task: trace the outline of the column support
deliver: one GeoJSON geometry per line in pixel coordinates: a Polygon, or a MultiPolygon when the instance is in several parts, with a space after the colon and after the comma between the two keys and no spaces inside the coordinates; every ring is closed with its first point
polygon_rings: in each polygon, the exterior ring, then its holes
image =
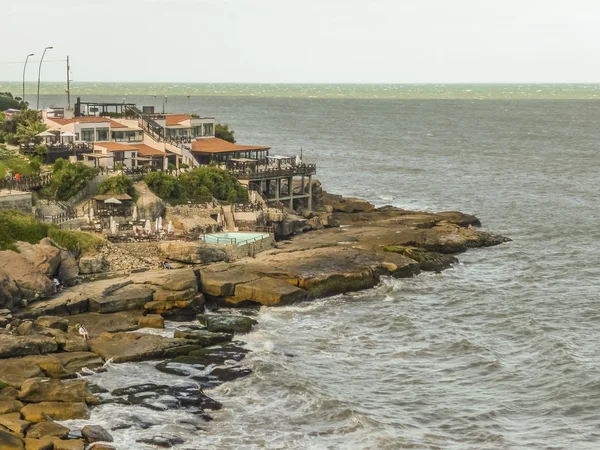
{"type": "Polygon", "coordinates": [[[290,198],[289,203],[289,208],[292,209],[293,209],[293,177],[289,177],[288,180],[288,193],[290,198]]]}
{"type": "Polygon", "coordinates": [[[311,179],[312,181],[312,177],[310,174],[308,177],[308,182],[309,184],[308,188],[309,192],[308,203],[308,210],[311,211],[312,211],[312,184],[311,179]]]}

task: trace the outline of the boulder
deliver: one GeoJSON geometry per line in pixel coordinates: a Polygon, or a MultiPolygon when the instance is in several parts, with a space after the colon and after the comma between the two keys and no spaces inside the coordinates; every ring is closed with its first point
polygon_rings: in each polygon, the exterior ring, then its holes
{"type": "Polygon", "coordinates": [[[130,284],[114,291],[105,296],[99,298],[95,297],[90,299],[89,304],[90,311],[94,312],[107,313],[122,311],[129,311],[143,308],[145,304],[152,300],[153,295],[153,291],[148,287],[141,285],[130,284]]]}
{"type": "Polygon", "coordinates": [[[18,288],[18,299],[32,300],[41,297],[46,297],[52,295],[56,289],[53,283],[46,275],[35,268],[33,264],[22,255],[11,251],[0,251],[0,271],[3,286],[2,291],[8,292],[14,300],[14,287],[18,288]]]}
{"type": "Polygon", "coordinates": [[[113,446],[108,444],[100,443],[101,444],[97,444],[91,447],[89,447],[89,450],[116,450],[116,447],[113,446]]]}
{"type": "Polygon", "coordinates": [[[0,449],[5,450],[25,450],[25,445],[23,440],[16,436],[8,432],[2,431],[0,429],[0,449]]]}
{"type": "Polygon", "coordinates": [[[0,400],[14,400],[18,399],[18,390],[11,386],[6,385],[2,382],[0,382],[0,400]]]}
{"type": "Polygon", "coordinates": [[[174,331],[174,337],[176,338],[192,340],[196,342],[203,347],[207,347],[221,343],[231,341],[233,336],[231,333],[213,332],[205,330],[187,330],[183,331],[174,331]]]}
{"type": "Polygon", "coordinates": [[[49,437],[51,438],[33,439],[29,438],[25,438],[25,450],[54,450],[54,442],[55,438],[49,437]]]}
{"type": "Polygon", "coordinates": [[[166,290],[173,291],[183,291],[193,289],[198,293],[198,281],[196,275],[192,269],[180,269],[176,270],[172,270],[164,271],[160,277],[153,283],[161,287],[166,290]]]}
{"type": "Polygon", "coordinates": [[[57,274],[58,278],[64,285],[71,286],[75,284],[77,276],[79,275],[79,267],[77,261],[71,252],[64,250],[60,250],[59,254],[61,259],[57,274]]]}
{"type": "Polygon", "coordinates": [[[163,317],[157,314],[150,314],[140,318],[138,324],[140,328],[147,328],[164,329],[164,321],[163,317]]]}
{"type": "Polygon", "coordinates": [[[104,256],[102,255],[97,255],[95,256],[84,256],[79,259],[79,273],[83,275],[84,274],[92,274],[99,273],[103,272],[103,267],[105,263],[104,256]]]}
{"type": "Polygon", "coordinates": [[[42,402],[79,402],[93,404],[98,404],[98,399],[89,392],[87,380],[69,380],[63,381],[55,379],[46,379],[36,378],[27,380],[22,384],[19,396],[20,400],[24,401],[37,403],[42,402]]]}
{"type": "MultiPolygon", "coordinates": [[[[19,303],[21,299],[20,291],[16,283],[8,272],[0,268],[0,308],[9,308],[2,311],[7,311],[15,305],[19,303]]],[[[5,321],[4,317],[0,317],[0,327],[5,327],[9,321],[5,321]]]]}
{"type": "Polygon", "coordinates": [[[205,300],[203,294],[196,294],[191,300],[181,301],[153,301],[144,305],[145,310],[151,313],[160,315],[171,318],[175,317],[179,317],[183,318],[188,317],[192,317],[204,310],[204,306],[205,300]]]}
{"type": "Polygon", "coordinates": [[[103,427],[96,425],[87,425],[83,427],[81,432],[83,437],[87,443],[102,442],[113,442],[113,438],[108,431],[106,431],[103,427]]]}
{"type": "Polygon", "coordinates": [[[10,413],[19,412],[23,406],[23,405],[20,401],[13,399],[4,399],[0,398],[0,414],[5,414],[10,413]]]}
{"type": "Polygon", "coordinates": [[[91,350],[99,355],[106,360],[112,358],[115,363],[119,363],[133,361],[140,361],[167,358],[189,353],[189,352],[200,347],[193,341],[178,339],[168,338],[156,335],[137,333],[103,333],[102,335],[89,341],[91,350]]]}
{"type": "Polygon", "coordinates": [[[263,277],[257,280],[247,283],[243,283],[236,285],[233,297],[226,297],[226,302],[232,304],[237,304],[242,302],[249,301],[269,306],[278,305],[285,305],[304,300],[307,298],[307,292],[293,285],[284,280],[267,277],[263,277]]]}
{"type": "MultiPolygon", "coordinates": [[[[4,328],[13,321],[13,317],[11,311],[8,309],[0,309],[0,328],[4,328]]],[[[0,300],[0,304],[4,301],[6,301],[6,299],[2,300],[0,300]]],[[[2,298],[2,294],[0,290],[0,298],[2,298]]],[[[0,286],[2,282],[0,279],[0,286]]]]}
{"type": "Polygon", "coordinates": [[[189,289],[176,291],[168,290],[163,288],[159,288],[154,291],[153,297],[153,301],[158,302],[173,302],[190,300],[196,295],[198,291],[197,286],[193,286],[195,287],[189,289]]]}
{"type": "Polygon", "coordinates": [[[97,354],[89,352],[74,352],[70,353],[60,353],[51,355],[62,364],[66,373],[70,374],[79,372],[84,368],[92,369],[103,366],[104,362],[97,354]]]}
{"type": "Polygon", "coordinates": [[[61,425],[54,422],[47,421],[45,422],[37,423],[30,426],[27,432],[27,438],[36,439],[40,439],[48,437],[53,437],[59,439],[65,439],[70,431],[67,427],[61,425]]]}
{"type": "Polygon", "coordinates": [[[56,276],[61,260],[60,250],[52,245],[45,239],[38,244],[31,244],[24,242],[17,242],[16,246],[23,257],[30,262],[35,270],[50,278],[56,276]]]}
{"type": "Polygon", "coordinates": [[[42,327],[60,330],[66,332],[68,329],[69,323],[67,319],[61,317],[49,316],[41,316],[36,319],[35,323],[42,327]]]}
{"type": "Polygon", "coordinates": [[[375,206],[365,200],[356,198],[344,198],[343,196],[334,194],[324,193],[323,201],[326,206],[331,206],[334,212],[351,213],[369,212],[375,210],[375,206]]]}
{"type": "MultiPolygon", "coordinates": [[[[24,381],[30,378],[43,376],[41,369],[37,364],[33,364],[29,359],[25,358],[14,358],[0,361],[0,380],[15,388],[19,389],[24,381]]],[[[0,391],[4,397],[4,395],[6,388],[0,391]]]]}
{"type": "Polygon", "coordinates": [[[159,244],[160,250],[166,255],[168,259],[184,263],[197,264],[205,264],[223,261],[228,261],[229,257],[224,246],[204,244],[192,242],[169,241],[171,242],[163,242],[159,244]]]}
{"type": "Polygon", "coordinates": [[[260,278],[260,276],[253,272],[247,271],[242,268],[233,267],[231,268],[221,268],[221,270],[209,269],[200,271],[200,285],[201,292],[209,296],[216,297],[229,297],[234,295],[235,288],[238,284],[251,282],[260,278]]]}
{"type": "Polygon", "coordinates": [[[257,321],[248,317],[228,315],[205,314],[197,316],[198,321],[206,327],[208,331],[213,332],[238,333],[248,333],[254,325],[258,323],[257,321]]]}
{"type": "MultiPolygon", "coordinates": [[[[41,354],[56,352],[59,347],[54,339],[44,336],[34,336],[3,335],[0,340],[0,359],[5,358],[9,358],[17,356],[21,356],[41,354]]],[[[2,364],[0,364],[0,379],[3,379],[2,374],[2,364]]]]}
{"type": "Polygon", "coordinates": [[[20,412],[24,419],[30,422],[42,422],[46,420],[46,416],[59,421],[77,419],[89,419],[90,415],[90,412],[86,404],[82,402],[73,403],[57,402],[42,402],[38,403],[31,403],[22,408],[20,412]]]}
{"type": "Polygon", "coordinates": [[[29,321],[24,321],[18,325],[15,331],[16,334],[22,336],[29,336],[33,334],[38,334],[35,331],[33,322],[29,321]]]}
{"type": "Polygon", "coordinates": [[[30,305],[25,309],[19,312],[19,318],[36,318],[42,316],[65,316],[87,312],[89,307],[89,296],[83,292],[79,291],[63,290],[56,295],[51,299],[36,302],[30,305]]]}
{"type": "Polygon", "coordinates": [[[87,313],[75,315],[68,317],[69,326],[72,331],[72,336],[78,339],[82,339],[74,328],[77,323],[83,324],[91,337],[97,336],[105,332],[111,332],[109,333],[132,331],[139,329],[138,322],[143,313],[139,312],[121,311],[121,312],[101,314],[102,313],[87,313]]]}
{"type": "Polygon", "coordinates": [[[21,415],[17,412],[5,414],[0,415],[0,425],[19,436],[24,437],[26,432],[30,425],[29,422],[21,419],[21,415]]]}

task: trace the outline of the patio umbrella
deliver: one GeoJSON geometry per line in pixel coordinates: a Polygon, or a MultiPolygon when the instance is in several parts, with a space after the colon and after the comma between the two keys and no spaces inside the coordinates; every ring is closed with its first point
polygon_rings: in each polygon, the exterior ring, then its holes
{"type": "Polygon", "coordinates": [[[301,163],[301,160],[299,155],[296,155],[296,159],[295,162],[298,167],[301,163]]]}
{"type": "Polygon", "coordinates": [[[110,198],[104,201],[105,204],[121,204],[123,203],[119,200],[113,197],[110,198]]]}
{"type": "Polygon", "coordinates": [[[37,134],[36,136],[45,137],[55,137],[55,134],[52,133],[48,131],[44,131],[42,132],[37,134]]]}
{"type": "Polygon", "coordinates": [[[162,217],[159,216],[157,220],[157,230],[161,230],[163,228],[162,217]]]}
{"type": "Polygon", "coordinates": [[[218,225],[222,224],[221,223],[221,213],[218,213],[217,216],[217,220],[216,220],[218,225]]]}
{"type": "Polygon", "coordinates": [[[169,220],[167,229],[168,233],[174,233],[174,227],[172,221],[170,221],[169,220]]]}
{"type": "Polygon", "coordinates": [[[117,234],[118,230],[118,227],[116,222],[112,216],[111,215],[110,221],[111,219],[110,228],[112,234],[117,234]]]}
{"type": "Polygon", "coordinates": [[[94,220],[94,211],[93,207],[90,207],[89,210],[89,214],[88,214],[91,222],[92,221],[94,220]]]}
{"type": "Polygon", "coordinates": [[[144,228],[147,233],[151,233],[152,229],[151,224],[149,219],[147,219],[144,228]]]}
{"type": "Polygon", "coordinates": [[[66,131],[68,132],[65,132],[61,133],[61,136],[64,137],[76,137],[76,134],[72,132],[66,131]]]}
{"type": "Polygon", "coordinates": [[[159,219],[157,218],[154,223],[154,227],[155,231],[157,231],[158,233],[159,225],[159,219]]]}
{"type": "Polygon", "coordinates": [[[138,214],[137,205],[134,205],[132,216],[132,218],[133,222],[137,222],[138,218],[138,214]]]}

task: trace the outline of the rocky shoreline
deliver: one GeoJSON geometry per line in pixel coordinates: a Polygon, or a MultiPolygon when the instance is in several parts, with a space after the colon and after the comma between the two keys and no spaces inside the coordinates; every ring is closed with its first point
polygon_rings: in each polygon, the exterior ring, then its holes
{"type": "MultiPolygon", "coordinates": [[[[193,411],[202,420],[211,420],[208,412],[222,406],[207,396],[203,390],[249,374],[250,370],[239,364],[247,352],[240,341],[232,341],[237,334],[249,332],[256,322],[244,313],[262,305],[274,306],[372,288],[384,277],[412,277],[423,271],[442,271],[458,261],[454,255],[470,248],[497,245],[509,239],[479,230],[480,223],[476,217],[458,212],[431,213],[407,211],[393,207],[376,208],[362,200],[330,196],[330,221],[340,226],[310,231],[276,243],[274,248],[236,262],[186,266],[176,270],[153,270],[118,275],[77,285],[76,258],[49,242],[19,247],[22,253],[0,252],[0,261],[13,260],[0,266],[0,323],[0,381],[0,449],[82,449],[96,441],[110,442],[110,435],[104,430],[94,427],[96,439],[89,436],[89,430],[74,433],[54,421],[89,418],[91,408],[104,403],[135,404],[147,407],[185,408],[193,411]],[[157,370],[187,378],[191,383],[180,388],[161,385],[140,385],[104,392],[80,379],[82,370],[102,370],[108,362],[119,363],[157,359],[157,370]],[[195,322],[167,337],[142,330],[163,328],[165,320],[195,322]],[[51,276],[58,276],[65,285],[73,285],[50,297],[53,286],[49,284],[51,276]],[[75,323],[84,323],[91,339],[85,341],[74,329],[75,323]],[[226,314],[204,313],[222,307],[239,308],[226,314]],[[157,405],[157,398],[172,398],[172,403],[157,405]]],[[[159,441],[151,445],[168,447],[181,442],[159,441]]],[[[106,449],[115,448],[106,443],[87,448],[106,449]]],[[[78,266],[93,265],[95,261],[89,259],[78,266]]]]}

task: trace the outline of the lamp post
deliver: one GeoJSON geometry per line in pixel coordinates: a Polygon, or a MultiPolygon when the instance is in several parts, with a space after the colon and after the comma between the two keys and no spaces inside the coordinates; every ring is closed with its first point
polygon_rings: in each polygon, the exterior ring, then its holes
{"type": "Polygon", "coordinates": [[[41,68],[45,54],[48,49],[52,49],[54,48],[50,46],[45,48],[40,61],[38,73],[38,79],[37,98],[37,102],[36,109],[40,110],[39,109],[39,104],[40,86],[41,68]]]}
{"type": "Polygon", "coordinates": [[[24,65],[23,74],[23,89],[22,98],[23,104],[25,101],[25,73],[27,64],[29,57],[34,56],[34,54],[28,54],[24,65]]]}

